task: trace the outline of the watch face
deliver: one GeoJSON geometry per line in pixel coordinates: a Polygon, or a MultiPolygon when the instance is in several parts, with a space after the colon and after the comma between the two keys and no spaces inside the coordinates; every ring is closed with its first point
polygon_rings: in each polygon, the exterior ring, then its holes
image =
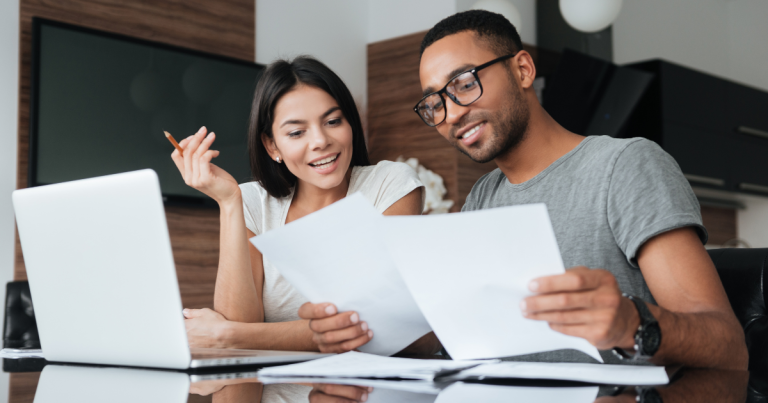
{"type": "Polygon", "coordinates": [[[642,345],[643,355],[651,356],[654,355],[659,348],[661,341],[661,332],[658,323],[651,323],[646,326],[642,333],[642,345]]]}

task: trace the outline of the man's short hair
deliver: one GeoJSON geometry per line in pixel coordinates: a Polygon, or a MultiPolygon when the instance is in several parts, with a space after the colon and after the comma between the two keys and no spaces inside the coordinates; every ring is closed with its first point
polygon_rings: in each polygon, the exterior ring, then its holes
{"type": "Polygon", "coordinates": [[[424,53],[425,49],[437,41],[447,36],[465,31],[472,31],[489,46],[490,50],[500,57],[509,54],[513,54],[523,49],[522,41],[515,27],[503,15],[483,10],[470,10],[458,13],[444,19],[435,25],[425,36],[421,43],[420,56],[424,53]]]}

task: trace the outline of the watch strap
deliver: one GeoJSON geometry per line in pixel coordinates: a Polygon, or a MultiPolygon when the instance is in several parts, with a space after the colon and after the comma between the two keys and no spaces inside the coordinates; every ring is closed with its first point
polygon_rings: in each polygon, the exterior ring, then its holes
{"type": "Polygon", "coordinates": [[[637,361],[648,361],[653,356],[643,354],[643,345],[642,333],[651,325],[658,326],[658,322],[648,308],[646,304],[642,299],[626,294],[621,295],[632,301],[636,308],[640,319],[640,324],[634,336],[635,344],[634,348],[635,350],[633,354],[631,354],[620,348],[614,348],[613,353],[622,360],[637,361]]]}

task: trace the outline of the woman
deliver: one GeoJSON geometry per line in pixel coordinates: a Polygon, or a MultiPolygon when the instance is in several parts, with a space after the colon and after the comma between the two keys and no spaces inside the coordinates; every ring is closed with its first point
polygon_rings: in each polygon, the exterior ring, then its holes
{"type": "MultiPolygon", "coordinates": [[[[373,332],[355,312],[338,313],[332,304],[309,304],[249,242],[248,238],[281,226],[321,209],[355,192],[361,192],[385,215],[422,214],[424,190],[414,171],[405,164],[383,161],[373,167],[369,163],[361,122],[351,94],[338,76],[320,62],[308,57],[299,57],[291,62],[280,60],[268,66],[256,87],[249,130],[249,153],[254,181],[239,186],[232,176],[210,162],[220,152],[209,149],[215,140],[215,133],[208,133],[205,127],[181,142],[184,157],[174,150],[172,157],[187,184],[213,198],[219,205],[221,213],[220,256],[213,309],[185,310],[190,346],[197,347],[237,348],[339,352],[353,350],[371,340],[373,332]],[[299,308],[306,303],[304,310],[312,311],[313,322],[299,318],[299,308]]],[[[438,348],[436,338],[430,334],[413,345],[421,352],[431,352],[438,348]]]]}

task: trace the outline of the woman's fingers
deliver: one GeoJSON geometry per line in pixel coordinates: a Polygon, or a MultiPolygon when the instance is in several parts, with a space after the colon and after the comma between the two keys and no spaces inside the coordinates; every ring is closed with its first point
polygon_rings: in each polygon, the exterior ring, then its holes
{"type": "Polygon", "coordinates": [[[207,147],[205,145],[208,136],[205,130],[200,130],[195,136],[199,141],[196,148],[192,153],[192,173],[193,183],[195,183],[197,188],[201,184],[200,177],[200,157],[203,152],[207,151],[207,147]]]}
{"type": "Polygon", "coordinates": [[[324,384],[314,384],[313,386],[315,391],[319,391],[328,396],[332,396],[344,398],[356,402],[363,402],[367,401],[368,395],[372,390],[372,388],[348,385],[324,384]]]}
{"type": "Polygon", "coordinates": [[[341,343],[348,340],[352,340],[368,333],[369,329],[366,322],[361,322],[360,324],[342,329],[320,333],[314,333],[313,340],[318,344],[334,344],[341,343]]]}
{"type": "Polygon", "coordinates": [[[309,327],[313,332],[322,333],[334,330],[343,329],[357,324],[360,320],[359,315],[353,311],[347,311],[327,318],[310,320],[309,327]]]}
{"type": "Polygon", "coordinates": [[[200,178],[203,182],[207,178],[212,178],[214,174],[213,173],[213,167],[210,161],[221,153],[217,150],[208,150],[201,156],[199,160],[200,170],[200,178]]]}
{"type": "MultiPolygon", "coordinates": [[[[171,157],[183,177],[185,176],[184,160],[182,154],[180,154],[178,150],[174,148],[174,150],[171,154],[171,157]]],[[[179,145],[183,150],[187,144],[192,136],[186,138],[179,142],[179,145]]]]}
{"type": "Polygon", "coordinates": [[[337,309],[333,304],[327,303],[321,303],[315,304],[308,302],[302,305],[299,309],[298,314],[300,318],[305,319],[320,319],[328,317],[337,314],[337,309]]]}
{"type": "Polygon", "coordinates": [[[321,352],[328,353],[341,353],[351,351],[356,349],[362,346],[371,340],[373,336],[373,333],[370,329],[367,333],[354,339],[345,341],[341,343],[331,344],[322,344],[318,345],[321,352]]]}
{"type": "Polygon", "coordinates": [[[201,134],[206,132],[205,127],[202,127],[196,134],[192,136],[184,149],[184,173],[185,171],[184,179],[187,184],[191,186],[196,178],[194,175],[193,162],[194,153],[196,150],[202,139],[201,134]]]}

